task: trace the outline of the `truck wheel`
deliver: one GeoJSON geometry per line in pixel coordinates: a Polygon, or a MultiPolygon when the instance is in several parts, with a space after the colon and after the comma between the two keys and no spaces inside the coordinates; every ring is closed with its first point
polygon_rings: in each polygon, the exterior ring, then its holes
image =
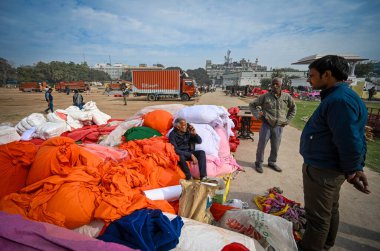
{"type": "Polygon", "coordinates": [[[147,98],[148,98],[149,101],[155,101],[155,95],[153,94],[149,94],[147,98]]]}
{"type": "Polygon", "coordinates": [[[181,100],[184,101],[189,101],[190,99],[189,95],[187,94],[182,94],[181,96],[181,100]]]}

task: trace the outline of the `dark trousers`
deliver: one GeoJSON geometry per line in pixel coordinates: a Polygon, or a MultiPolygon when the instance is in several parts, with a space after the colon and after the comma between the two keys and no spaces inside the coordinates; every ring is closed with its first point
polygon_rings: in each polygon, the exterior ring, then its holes
{"type": "Polygon", "coordinates": [[[264,159],[264,153],[267,142],[270,140],[271,148],[270,155],[268,159],[268,164],[272,164],[276,163],[277,159],[278,151],[280,146],[283,129],[283,127],[279,126],[271,127],[268,123],[264,122],[263,121],[259,134],[259,140],[256,155],[256,165],[262,164],[264,159]]]}
{"type": "Polygon", "coordinates": [[[53,109],[53,103],[51,102],[48,103],[48,107],[49,108],[45,109],[45,113],[49,111],[50,109],[52,113],[54,112],[53,109]]]}
{"type": "Polygon", "coordinates": [[[345,176],[344,173],[331,169],[326,169],[316,168],[306,164],[303,164],[303,178],[304,194],[306,217],[307,221],[306,230],[300,245],[301,249],[306,251],[313,250],[313,251],[327,249],[334,245],[336,236],[338,231],[339,221],[339,195],[340,189],[345,180],[345,176]]]}
{"type": "MultiPolygon", "coordinates": [[[[206,165],[206,156],[204,151],[202,150],[198,150],[200,151],[192,151],[191,153],[197,158],[198,162],[199,170],[200,174],[200,178],[206,177],[207,176],[206,165]]],[[[179,155],[180,160],[179,161],[178,163],[182,170],[185,174],[186,175],[186,179],[190,179],[192,177],[187,163],[186,161],[192,160],[191,159],[191,157],[187,158],[187,157],[183,155],[179,155]]]]}

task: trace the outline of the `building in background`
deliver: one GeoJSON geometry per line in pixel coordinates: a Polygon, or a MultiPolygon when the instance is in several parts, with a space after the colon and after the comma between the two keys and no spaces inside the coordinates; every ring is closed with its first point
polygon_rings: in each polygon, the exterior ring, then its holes
{"type": "Polygon", "coordinates": [[[147,64],[139,64],[139,66],[132,66],[124,64],[117,63],[112,65],[108,63],[104,64],[96,64],[93,68],[93,69],[103,71],[109,74],[112,80],[119,80],[123,73],[129,70],[137,70],[141,69],[148,70],[155,70],[164,69],[164,65],[158,64],[151,66],[147,66],[147,64]]]}
{"type": "MultiPolygon", "coordinates": [[[[271,78],[274,71],[279,71],[275,69],[267,70],[267,66],[263,66],[258,64],[258,59],[256,58],[255,62],[251,62],[248,60],[242,59],[238,62],[233,62],[230,56],[231,51],[229,50],[224,58],[225,60],[224,64],[212,64],[212,60],[206,60],[206,71],[209,77],[213,82],[217,86],[244,86],[248,85],[255,86],[261,86],[261,79],[266,78],[271,78]]],[[[278,70],[285,74],[291,79],[296,79],[296,82],[306,83],[307,77],[307,71],[300,71],[293,69],[287,68],[284,70],[278,70]]]]}

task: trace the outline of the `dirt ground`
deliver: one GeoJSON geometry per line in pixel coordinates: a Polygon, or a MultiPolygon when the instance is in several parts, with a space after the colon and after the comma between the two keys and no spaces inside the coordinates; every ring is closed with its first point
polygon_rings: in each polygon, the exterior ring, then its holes
{"type": "MultiPolygon", "coordinates": [[[[240,165],[245,168],[245,172],[240,173],[232,183],[230,189],[229,198],[236,198],[247,202],[253,207],[252,199],[254,195],[262,194],[269,188],[276,186],[280,187],[288,198],[303,203],[302,168],[302,157],[298,154],[301,131],[289,126],[284,131],[277,164],[283,169],[283,173],[278,173],[264,166],[264,174],[259,174],[253,168],[258,139],[258,132],[254,136],[254,141],[242,139],[235,156],[240,165]]],[[[367,195],[360,193],[347,183],[342,186],[340,202],[340,227],[335,247],[330,250],[380,250],[380,189],[379,174],[369,169],[365,169],[370,185],[371,194],[367,195]]],[[[104,95],[99,91],[83,95],[86,102],[91,100],[96,102],[99,109],[115,118],[127,118],[145,106],[174,103],[180,103],[188,105],[197,104],[209,104],[220,105],[228,108],[233,106],[246,105],[249,100],[242,100],[238,98],[226,96],[223,92],[219,91],[205,94],[198,98],[187,102],[175,101],[156,101],[150,102],[142,97],[136,98],[132,97],[128,98],[128,105],[124,106],[122,98],[104,95]]],[[[10,122],[14,125],[24,117],[34,112],[42,112],[47,107],[43,93],[22,93],[17,90],[0,88],[0,123],[10,122]]],[[[65,109],[71,104],[72,96],[53,92],[54,100],[54,109],[65,109]]],[[[268,144],[266,151],[265,158],[269,156],[270,145],[268,144]]]]}

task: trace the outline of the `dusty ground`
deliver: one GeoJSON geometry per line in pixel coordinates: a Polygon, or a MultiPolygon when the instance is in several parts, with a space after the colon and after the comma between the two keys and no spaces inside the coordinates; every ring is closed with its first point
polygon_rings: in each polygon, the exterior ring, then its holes
{"type": "MultiPolygon", "coordinates": [[[[258,133],[254,135],[254,141],[242,139],[235,156],[238,162],[246,171],[238,175],[231,185],[229,198],[237,198],[249,202],[252,207],[252,199],[255,194],[263,194],[269,187],[278,186],[284,190],[284,195],[291,199],[303,203],[302,178],[302,159],[298,152],[301,131],[291,127],[285,127],[279,155],[278,163],[283,169],[283,173],[278,173],[268,168],[264,168],[264,174],[259,174],[252,168],[255,157],[258,138],[258,133]]],[[[365,171],[369,180],[371,195],[362,194],[346,183],[342,186],[340,204],[340,226],[336,244],[332,250],[380,250],[380,191],[379,174],[367,169],[365,171]]],[[[17,90],[12,90],[0,88],[0,122],[11,122],[15,124],[24,117],[34,112],[41,112],[47,107],[44,98],[44,94],[22,93],[17,90]]],[[[165,101],[149,102],[142,98],[129,98],[128,105],[124,107],[122,98],[103,95],[101,91],[97,93],[84,94],[85,101],[95,101],[99,109],[115,118],[127,118],[143,107],[151,105],[177,103],[181,101],[165,101]]],[[[246,105],[248,100],[244,101],[234,97],[227,97],[220,91],[204,94],[198,99],[181,103],[189,105],[194,104],[210,104],[221,105],[227,108],[240,105],[246,105]]],[[[55,109],[68,107],[71,103],[72,96],[53,92],[55,109]]],[[[270,148],[268,143],[265,159],[268,157],[270,148]]]]}

